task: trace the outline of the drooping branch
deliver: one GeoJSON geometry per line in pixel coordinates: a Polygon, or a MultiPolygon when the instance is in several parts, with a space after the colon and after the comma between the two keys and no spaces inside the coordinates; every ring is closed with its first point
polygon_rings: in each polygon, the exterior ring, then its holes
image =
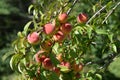
{"type": "Polygon", "coordinates": [[[102,24],[104,23],[113,12],[120,4],[120,2],[118,2],[107,14],[107,15],[103,21],[102,24]]]}
{"type": "Polygon", "coordinates": [[[67,12],[68,16],[69,15],[75,5],[76,4],[78,0],[74,0],[74,1],[71,7],[67,12]]]}
{"type": "Polygon", "coordinates": [[[104,62],[105,63],[105,64],[104,65],[106,65],[106,63],[107,63],[110,61],[112,61],[115,57],[119,55],[119,52],[118,54],[114,53],[109,54],[107,57],[106,57],[100,60],[96,61],[91,61],[86,63],[85,66],[93,64],[100,64],[104,62]],[[105,61],[107,60],[108,62],[106,62],[105,61]]]}
{"type": "Polygon", "coordinates": [[[90,23],[99,13],[100,15],[100,12],[104,10],[106,7],[106,5],[104,6],[93,15],[86,23],[86,25],[90,23]]]}

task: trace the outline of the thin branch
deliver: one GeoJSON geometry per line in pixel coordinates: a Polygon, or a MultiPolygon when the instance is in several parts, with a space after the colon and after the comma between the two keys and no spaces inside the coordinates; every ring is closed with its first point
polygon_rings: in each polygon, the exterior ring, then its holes
{"type": "Polygon", "coordinates": [[[104,6],[99,10],[88,20],[86,24],[89,24],[99,13],[100,15],[100,12],[104,10],[106,7],[106,5],[104,6]]]}
{"type": "Polygon", "coordinates": [[[74,0],[74,1],[71,7],[67,12],[68,16],[69,15],[75,5],[76,4],[78,0],[74,0]]]}
{"type": "Polygon", "coordinates": [[[113,10],[110,10],[105,18],[102,23],[103,24],[113,12],[120,4],[120,2],[119,2],[111,9],[113,10]]]}
{"type": "Polygon", "coordinates": [[[105,62],[107,60],[113,60],[118,54],[113,53],[111,54],[110,54],[106,57],[100,60],[96,61],[91,61],[86,63],[85,66],[92,64],[99,64],[105,62]]]}

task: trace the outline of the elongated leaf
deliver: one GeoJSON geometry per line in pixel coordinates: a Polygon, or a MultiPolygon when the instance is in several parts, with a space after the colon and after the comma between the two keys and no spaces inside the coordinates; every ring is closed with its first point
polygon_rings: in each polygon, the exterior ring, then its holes
{"type": "Polygon", "coordinates": [[[97,29],[95,30],[97,34],[107,34],[107,31],[106,31],[102,29],[97,29]]]}
{"type": "Polygon", "coordinates": [[[10,61],[10,66],[12,69],[18,71],[16,72],[20,72],[18,68],[18,66],[20,62],[23,57],[23,54],[16,54],[14,55],[13,55],[10,61]]]}
{"type": "Polygon", "coordinates": [[[24,30],[23,32],[26,36],[29,26],[31,25],[32,21],[30,21],[24,26],[24,30]]]}
{"type": "Polygon", "coordinates": [[[115,44],[112,44],[112,48],[115,53],[117,53],[117,48],[115,44]]]}
{"type": "Polygon", "coordinates": [[[32,5],[30,5],[28,9],[28,13],[30,14],[31,10],[34,6],[32,5]]]}

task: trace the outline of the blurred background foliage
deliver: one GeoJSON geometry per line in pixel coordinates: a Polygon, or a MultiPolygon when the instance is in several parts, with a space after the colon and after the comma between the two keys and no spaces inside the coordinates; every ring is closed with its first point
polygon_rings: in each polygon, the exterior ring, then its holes
{"type": "MultiPolygon", "coordinates": [[[[9,62],[12,52],[11,42],[16,39],[18,30],[19,31],[22,31],[24,26],[31,18],[27,11],[28,11],[28,6],[36,0],[0,0],[0,38],[1,36],[0,41],[0,80],[17,80],[18,75],[16,76],[15,72],[11,70],[10,65],[9,67],[9,62]]],[[[99,7],[104,5],[102,4],[106,4],[109,2],[110,6],[104,11],[104,13],[108,12],[114,5],[112,5],[112,3],[116,3],[115,4],[120,0],[80,0],[74,8],[71,14],[70,15],[72,16],[80,14],[78,13],[84,12],[88,14],[89,18],[98,10],[101,8],[99,7]],[[111,5],[110,2],[111,2],[112,2],[111,5]],[[106,10],[108,9],[108,11],[106,10]]],[[[108,30],[109,30],[110,34],[114,33],[113,36],[114,43],[117,47],[118,52],[120,53],[120,29],[119,31],[120,27],[120,5],[118,9],[117,7],[114,12],[108,19],[106,23],[108,24],[100,25],[99,23],[94,25],[104,28],[101,29],[108,30]]],[[[120,80],[120,61],[120,57],[119,57],[111,63],[108,69],[103,75],[102,73],[103,79],[104,80],[120,80]]],[[[100,44],[99,45],[97,48],[97,50],[95,49],[93,49],[93,54],[95,55],[96,59],[99,58],[103,58],[101,57],[107,56],[102,54],[101,49],[103,46],[104,48],[104,43],[100,40],[104,40],[101,38],[105,38],[106,39],[106,36],[102,36],[102,37],[98,35],[98,37],[96,41],[100,44]],[[94,53],[98,53],[96,54],[94,54],[94,53]]],[[[97,19],[97,18],[93,20],[93,22],[98,20],[97,19]]],[[[107,52],[107,49],[105,49],[104,53],[107,52]]],[[[98,16],[98,18],[103,18],[100,16],[98,16]]],[[[107,41],[109,42],[110,41],[106,40],[107,41]]],[[[21,80],[23,79],[18,79],[21,80]]],[[[104,15],[103,17],[105,17],[104,15]]]]}
{"type": "Polygon", "coordinates": [[[11,44],[12,41],[15,40],[17,32],[22,30],[26,22],[30,19],[27,13],[27,10],[28,6],[33,2],[29,0],[0,0],[0,38],[1,36],[0,41],[0,80],[14,80],[12,79],[16,77],[12,77],[15,75],[11,73],[13,73],[13,72],[10,67],[9,65],[10,55],[13,54],[9,51],[12,51],[11,44]]]}

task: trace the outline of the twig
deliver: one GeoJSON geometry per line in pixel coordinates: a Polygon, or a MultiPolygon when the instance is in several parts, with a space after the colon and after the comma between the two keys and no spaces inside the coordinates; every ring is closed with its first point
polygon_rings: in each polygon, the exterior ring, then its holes
{"type": "Polygon", "coordinates": [[[104,6],[93,15],[86,23],[87,24],[89,24],[92,20],[93,19],[99,14],[100,14],[100,12],[106,8],[106,5],[104,6]]]}
{"type": "Polygon", "coordinates": [[[110,54],[106,57],[100,60],[96,61],[91,61],[86,63],[85,66],[92,64],[99,64],[105,62],[107,60],[113,60],[118,54],[113,53],[111,54],[110,54]]]}
{"type": "Polygon", "coordinates": [[[68,16],[69,15],[75,5],[76,4],[78,0],[74,0],[74,1],[71,7],[67,12],[68,16]]]}
{"type": "Polygon", "coordinates": [[[119,2],[111,9],[113,10],[110,10],[105,18],[102,23],[103,24],[113,12],[120,4],[120,2],[119,2]]]}

